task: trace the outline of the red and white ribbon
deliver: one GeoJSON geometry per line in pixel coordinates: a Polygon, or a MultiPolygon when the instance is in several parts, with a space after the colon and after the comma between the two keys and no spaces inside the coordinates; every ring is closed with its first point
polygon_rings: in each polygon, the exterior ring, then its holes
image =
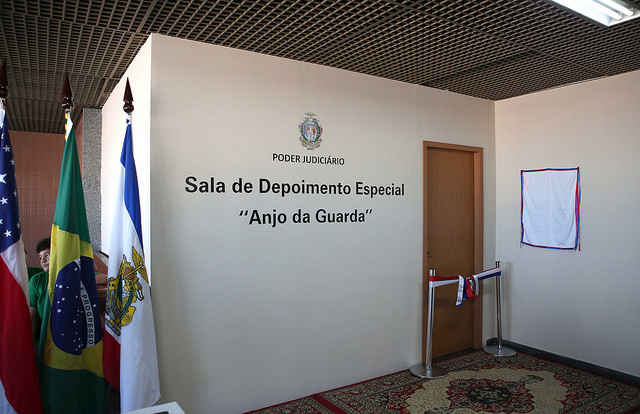
{"type": "Polygon", "coordinates": [[[460,275],[456,277],[429,276],[429,287],[437,287],[451,284],[458,283],[458,288],[456,306],[460,306],[464,299],[471,299],[479,295],[479,282],[492,277],[501,276],[501,269],[498,267],[489,269],[466,278],[460,275]]]}

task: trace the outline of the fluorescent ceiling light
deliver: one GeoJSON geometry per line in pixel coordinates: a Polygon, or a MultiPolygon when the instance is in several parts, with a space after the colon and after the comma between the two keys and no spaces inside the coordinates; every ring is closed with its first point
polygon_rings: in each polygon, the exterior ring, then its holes
{"type": "Polygon", "coordinates": [[[632,16],[633,14],[633,7],[628,6],[617,2],[618,1],[612,0],[600,0],[598,1],[607,7],[611,9],[616,10],[622,13],[627,16],[632,16]]]}
{"type": "Polygon", "coordinates": [[[549,0],[576,12],[605,26],[609,26],[623,22],[640,16],[640,11],[622,0],[549,0]]]}

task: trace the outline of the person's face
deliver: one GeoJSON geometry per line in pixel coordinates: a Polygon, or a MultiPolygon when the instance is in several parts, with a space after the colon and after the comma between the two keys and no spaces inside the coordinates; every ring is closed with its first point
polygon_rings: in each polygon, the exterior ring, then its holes
{"type": "Polygon", "coordinates": [[[50,249],[46,249],[38,253],[40,258],[40,264],[44,271],[48,272],[49,270],[49,261],[50,249]]]}

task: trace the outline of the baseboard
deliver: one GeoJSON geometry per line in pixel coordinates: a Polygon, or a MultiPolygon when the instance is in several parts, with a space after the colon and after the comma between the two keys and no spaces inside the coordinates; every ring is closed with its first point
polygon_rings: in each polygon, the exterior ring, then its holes
{"type": "MultiPolygon", "coordinates": [[[[603,367],[587,362],[574,359],[524,345],[509,341],[503,339],[503,345],[528,354],[539,357],[587,371],[635,386],[640,388],[640,377],[603,367]]],[[[497,345],[497,338],[494,337],[487,340],[486,345],[497,345]]]]}

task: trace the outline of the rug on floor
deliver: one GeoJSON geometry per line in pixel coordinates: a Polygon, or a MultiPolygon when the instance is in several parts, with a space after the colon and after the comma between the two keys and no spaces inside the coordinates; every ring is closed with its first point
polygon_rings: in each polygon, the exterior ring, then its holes
{"type": "Polygon", "coordinates": [[[319,394],[315,398],[336,413],[361,414],[395,413],[402,414],[473,413],[630,413],[640,408],[640,388],[551,361],[521,353],[513,357],[496,358],[481,351],[473,352],[434,363],[448,371],[444,378],[427,380],[413,377],[409,370],[319,394]]]}
{"type": "Polygon", "coordinates": [[[312,395],[308,397],[285,403],[262,409],[248,413],[246,414],[332,414],[335,412],[318,402],[312,395]]]}

